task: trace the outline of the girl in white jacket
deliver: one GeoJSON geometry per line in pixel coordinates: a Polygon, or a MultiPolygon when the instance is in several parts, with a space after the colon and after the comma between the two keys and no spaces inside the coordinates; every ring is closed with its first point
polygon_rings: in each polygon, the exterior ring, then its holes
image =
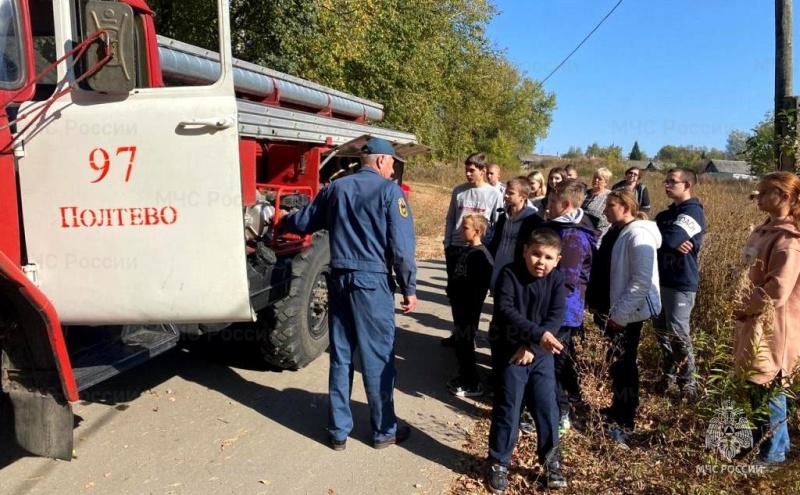
{"type": "Polygon", "coordinates": [[[661,236],[655,222],[646,220],[646,214],[640,212],[635,196],[630,191],[620,190],[609,193],[604,213],[612,226],[607,233],[594,259],[587,298],[587,304],[611,345],[608,355],[613,394],[612,405],[602,411],[613,439],[624,445],[634,426],[634,420],[639,403],[639,373],[637,363],[637,355],[643,322],[659,314],[661,307],[656,253],[661,243],[661,236]]]}

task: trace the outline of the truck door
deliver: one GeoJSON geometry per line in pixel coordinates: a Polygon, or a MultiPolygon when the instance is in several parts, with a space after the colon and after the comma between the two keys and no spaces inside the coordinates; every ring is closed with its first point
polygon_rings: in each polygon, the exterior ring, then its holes
{"type": "MultiPolygon", "coordinates": [[[[85,37],[93,22],[107,23],[100,27],[118,29],[118,44],[134,42],[136,58],[113,60],[118,77],[136,77],[139,82],[132,91],[102,93],[83,84],[55,101],[24,134],[17,149],[25,248],[30,273],[54,304],[64,324],[121,324],[171,322],[211,322],[252,320],[246,269],[236,110],[230,54],[228,0],[218,0],[221,73],[218,80],[210,86],[149,88],[141,82],[153,52],[147,50],[145,40],[155,41],[141,15],[122,3],[55,0],[53,4],[57,57],[85,37]],[[115,17],[105,6],[117,5],[130,11],[115,17]],[[93,15],[81,10],[95,2],[105,5],[93,15]]],[[[68,63],[59,65],[58,80],[68,84],[81,72],[68,63]]],[[[20,114],[34,113],[46,102],[36,102],[20,107],[20,114]]]]}

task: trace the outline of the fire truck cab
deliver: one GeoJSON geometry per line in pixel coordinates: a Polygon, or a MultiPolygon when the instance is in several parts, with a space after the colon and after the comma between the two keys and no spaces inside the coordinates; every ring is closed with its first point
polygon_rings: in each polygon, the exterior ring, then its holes
{"type": "Polygon", "coordinates": [[[238,321],[266,330],[259,344],[267,361],[289,369],[302,368],[327,348],[327,279],[329,256],[326,233],[300,237],[280,232],[279,215],[307,204],[321,186],[357,165],[359,141],[373,135],[389,139],[403,156],[426,150],[413,135],[367,124],[383,118],[382,105],[232,58],[228,0],[217,0],[218,48],[200,48],[156,35],[152,11],[143,0],[0,0],[0,339],[2,386],[13,402],[17,442],[33,453],[66,459],[72,456],[72,407],[80,391],[173,347],[181,334],[210,334],[238,321]]]}

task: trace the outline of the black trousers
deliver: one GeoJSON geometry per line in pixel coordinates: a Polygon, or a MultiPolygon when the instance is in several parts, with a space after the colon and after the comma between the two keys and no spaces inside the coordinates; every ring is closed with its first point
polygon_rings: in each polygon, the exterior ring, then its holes
{"type": "Polygon", "coordinates": [[[477,370],[475,347],[475,339],[482,311],[483,301],[467,301],[452,299],[451,304],[454,326],[453,338],[456,356],[458,363],[458,374],[461,378],[462,384],[468,388],[475,388],[479,383],[479,378],[477,370]]]}
{"type": "Polygon", "coordinates": [[[535,357],[532,363],[524,366],[509,364],[510,357],[516,352],[517,348],[511,348],[504,343],[492,342],[492,364],[495,395],[493,405],[489,441],[489,460],[508,467],[519,433],[520,411],[524,397],[529,410],[532,414],[537,433],[537,455],[539,463],[546,465],[554,461],[560,461],[558,430],[558,409],[555,396],[556,386],[553,355],[538,346],[533,347],[535,357]]]}
{"type": "Polygon", "coordinates": [[[610,366],[611,386],[613,394],[612,403],[608,411],[608,419],[622,427],[633,429],[637,410],[639,405],[639,398],[640,382],[637,362],[638,350],[643,322],[629,323],[624,329],[615,330],[603,325],[605,338],[609,340],[611,345],[607,353],[606,359],[610,366]]]}
{"type": "Polygon", "coordinates": [[[464,248],[463,246],[456,246],[452,245],[445,248],[445,256],[446,270],[448,281],[449,282],[452,276],[452,274],[459,256],[464,248]]]}
{"type": "Polygon", "coordinates": [[[575,364],[575,340],[581,333],[582,327],[561,327],[558,333],[557,337],[563,346],[563,350],[558,354],[554,356],[554,360],[557,392],[557,398],[559,409],[559,414],[562,416],[570,412],[570,398],[577,400],[580,396],[579,380],[575,364]]]}

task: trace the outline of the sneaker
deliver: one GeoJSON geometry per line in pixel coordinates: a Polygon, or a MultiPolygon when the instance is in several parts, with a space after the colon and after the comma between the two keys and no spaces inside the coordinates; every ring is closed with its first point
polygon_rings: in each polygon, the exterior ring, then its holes
{"type": "Polygon", "coordinates": [[[448,389],[452,389],[457,388],[461,386],[461,381],[462,381],[460,376],[456,376],[446,382],[446,386],[448,389]]]}
{"type": "Polygon", "coordinates": [[[440,344],[442,347],[446,347],[450,348],[455,347],[455,340],[453,336],[452,336],[441,339],[440,344]]]}
{"type": "Polygon", "coordinates": [[[577,396],[570,396],[568,400],[571,408],[573,412],[578,411],[585,411],[589,406],[583,399],[580,395],[577,396]]]}
{"type": "Polygon", "coordinates": [[[532,422],[521,422],[519,427],[519,431],[524,434],[527,435],[534,435],[536,432],[534,425],[532,422]]]}
{"type": "Polygon", "coordinates": [[[567,485],[567,481],[562,472],[560,462],[550,462],[545,469],[545,479],[547,488],[556,489],[565,488],[567,485]]]}
{"type": "Polygon", "coordinates": [[[457,387],[449,389],[450,393],[456,396],[461,397],[478,397],[484,395],[484,391],[482,386],[480,383],[475,386],[471,387],[460,385],[457,387]]]}
{"type": "Polygon", "coordinates": [[[677,384],[675,379],[665,374],[656,384],[654,388],[655,393],[660,396],[665,397],[677,395],[678,389],[677,384]]]}
{"type": "Polygon", "coordinates": [[[488,487],[491,492],[496,495],[502,495],[508,486],[508,482],[507,477],[508,471],[507,467],[497,464],[493,464],[490,468],[488,473],[487,480],[488,487]]]}
{"type": "Polygon", "coordinates": [[[779,470],[783,465],[786,461],[769,461],[759,456],[752,462],[751,466],[757,467],[757,473],[762,474],[771,473],[779,470]]]}
{"type": "Polygon", "coordinates": [[[337,440],[331,435],[329,435],[329,445],[333,451],[342,451],[346,449],[347,438],[341,440],[337,440]]]}
{"type": "Polygon", "coordinates": [[[566,413],[560,417],[558,430],[560,438],[561,437],[565,436],[572,426],[569,413],[566,413]]]}
{"type": "Polygon", "coordinates": [[[630,431],[621,427],[614,425],[606,428],[606,432],[614,442],[616,442],[620,448],[626,449],[630,449],[628,443],[631,434],[630,431]]]}
{"type": "Polygon", "coordinates": [[[393,436],[384,440],[373,440],[373,448],[378,449],[383,449],[388,447],[392,445],[399,444],[404,442],[410,437],[411,431],[410,426],[399,426],[396,431],[396,434],[393,436]]]}
{"type": "Polygon", "coordinates": [[[696,404],[699,399],[699,394],[695,388],[685,388],[681,393],[682,398],[686,400],[687,404],[692,405],[696,404]]]}

